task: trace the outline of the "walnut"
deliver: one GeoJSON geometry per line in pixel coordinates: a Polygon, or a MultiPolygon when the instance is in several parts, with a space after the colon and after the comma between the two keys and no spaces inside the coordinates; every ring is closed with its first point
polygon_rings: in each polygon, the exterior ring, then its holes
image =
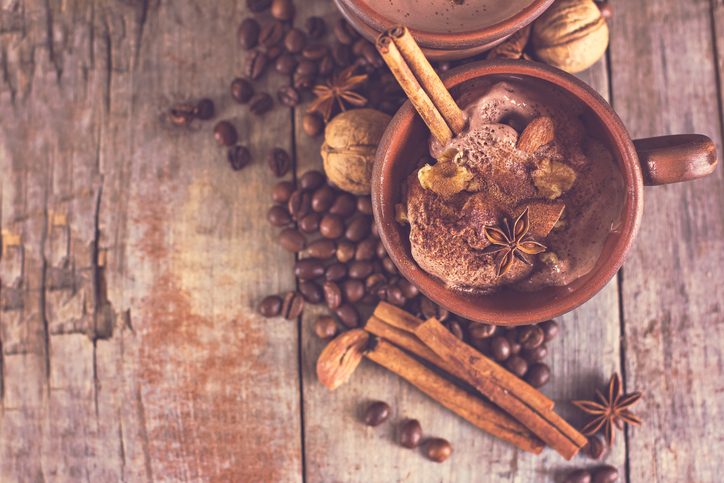
{"type": "Polygon", "coordinates": [[[538,190],[539,195],[544,197],[550,201],[560,196],[565,191],[571,188],[576,179],[576,175],[574,170],[565,164],[545,158],[541,161],[537,170],[532,172],[533,181],[538,190]]]}
{"type": "Polygon", "coordinates": [[[444,152],[435,165],[426,165],[418,170],[418,179],[422,187],[444,196],[450,196],[458,193],[466,189],[470,181],[473,177],[472,173],[463,165],[465,162],[462,156],[462,152],[452,149],[444,152]]]}
{"type": "Polygon", "coordinates": [[[532,39],[535,53],[540,60],[570,73],[575,73],[586,69],[595,63],[603,54],[607,47],[609,38],[608,27],[597,5],[591,0],[557,0],[533,24],[532,39]]]}
{"type": "Polygon", "coordinates": [[[371,109],[354,109],[339,114],[329,122],[325,129],[325,141],[321,149],[321,153],[324,163],[324,168],[328,178],[340,188],[355,195],[369,195],[371,191],[371,176],[377,147],[388,124],[391,119],[390,115],[371,109]]]}

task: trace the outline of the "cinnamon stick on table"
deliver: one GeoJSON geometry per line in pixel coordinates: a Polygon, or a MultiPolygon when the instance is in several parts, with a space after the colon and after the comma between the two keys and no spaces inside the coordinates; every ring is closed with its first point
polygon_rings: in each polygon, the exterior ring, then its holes
{"type": "Polygon", "coordinates": [[[465,115],[459,108],[406,27],[399,25],[381,34],[377,39],[376,47],[414,106],[430,129],[433,135],[444,145],[452,136],[460,134],[466,125],[465,115]]]}

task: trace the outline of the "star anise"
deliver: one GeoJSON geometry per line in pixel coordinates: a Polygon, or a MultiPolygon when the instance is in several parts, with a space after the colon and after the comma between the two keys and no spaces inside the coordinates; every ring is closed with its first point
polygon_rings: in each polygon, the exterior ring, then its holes
{"type": "Polygon", "coordinates": [[[341,72],[339,76],[335,77],[330,76],[327,80],[327,86],[319,85],[314,87],[313,91],[317,98],[308,108],[306,112],[317,112],[321,114],[326,122],[328,122],[336,101],[342,111],[346,111],[345,101],[350,104],[356,107],[362,107],[366,105],[367,99],[355,92],[352,91],[368,79],[368,75],[353,75],[355,67],[357,66],[353,65],[341,72]]]}
{"type": "Polygon", "coordinates": [[[483,230],[486,237],[492,244],[484,249],[482,253],[499,253],[496,262],[496,278],[504,275],[512,266],[516,258],[528,265],[532,265],[523,254],[534,255],[546,251],[546,246],[534,241],[528,232],[530,228],[529,213],[528,207],[511,223],[513,228],[506,217],[500,228],[496,227],[484,227],[483,230]]]}
{"type": "Polygon", "coordinates": [[[597,390],[596,395],[600,403],[592,401],[573,401],[573,404],[589,414],[596,415],[595,419],[588,424],[581,430],[582,434],[589,436],[593,435],[603,427],[607,443],[609,447],[613,446],[615,435],[614,426],[623,429],[623,422],[638,426],[642,424],[640,419],[630,412],[629,408],[641,398],[642,393],[635,393],[627,395],[622,395],[621,382],[617,373],[614,373],[610,380],[607,397],[597,390]]]}

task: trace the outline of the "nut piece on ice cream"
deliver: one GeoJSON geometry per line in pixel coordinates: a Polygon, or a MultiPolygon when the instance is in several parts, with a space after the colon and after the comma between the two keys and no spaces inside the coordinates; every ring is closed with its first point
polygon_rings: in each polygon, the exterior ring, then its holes
{"type": "Polygon", "coordinates": [[[549,200],[557,199],[565,191],[570,189],[575,181],[576,177],[575,170],[564,164],[547,158],[542,160],[538,166],[538,169],[532,172],[533,181],[538,190],[539,194],[549,200]]]}
{"type": "Polygon", "coordinates": [[[434,166],[427,165],[421,168],[418,173],[418,178],[422,187],[443,196],[450,196],[458,193],[466,189],[473,175],[463,164],[462,152],[453,149],[449,149],[443,153],[434,166]]]}

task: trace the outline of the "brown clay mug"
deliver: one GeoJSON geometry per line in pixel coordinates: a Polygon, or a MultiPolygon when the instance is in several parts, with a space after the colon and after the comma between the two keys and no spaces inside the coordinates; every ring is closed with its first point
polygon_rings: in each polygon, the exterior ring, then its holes
{"type": "Polygon", "coordinates": [[[518,325],[534,323],[554,318],[575,309],[598,293],[616,274],[630,251],[640,226],[643,209],[643,186],[688,181],[711,174],[717,164],[717,154],[713,142],[705,136],[688,134],[649,138],[632,141],[623,124],[609,104],[589,86],[571,75],[544,64],[514,60],[498,60],[472,63],[452,70],[443,77],[443,82],[461,107],[476,99],[491,81],[524,76],[552,83],[582,104],[586,112],[582,118],[588,133],[608,146],[617,164],[626,186],[620,226],[609,235],[594,269],[566,286],[549,287],[533,292],[519,292],[507,287],[492,295],[474,295],[453,291],[418,267],[411,255],[408,227],[402,227],[395,220],[395,204],[399,203],[402,182],[415,170],[418,159],[427,152],[429,131],[408,100],[393,118],[378,147],[372,180],[372,204],[380,235],[389,255],[403,275],[433,301],[470,320],[501,325],[518,325]]]}
{"type": "Polygon", "coordinates": [[[428,59],[436,61],[467,58],[490,49],[535,20],[552,4],[554,0],[492,0],[484,2],[465,2],[457,7],[446,0],[435,3],[429,2],[413,2],[382,0],[333,0],[344,17],[359,33],[372,42],[383,32],[399,24],[407,25],[416,41],[428,59]],[[447,25],[444,20],[446,13],[454,9],[459,9],[463,24],[447,25]],[[428,3],[438,10],[439,15],[424,11],[428,3]]]}

